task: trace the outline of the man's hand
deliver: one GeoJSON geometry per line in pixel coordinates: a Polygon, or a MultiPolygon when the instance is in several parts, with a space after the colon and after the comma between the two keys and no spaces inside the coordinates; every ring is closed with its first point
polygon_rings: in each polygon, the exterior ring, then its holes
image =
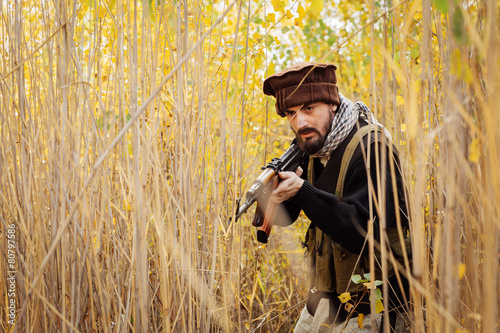
{"type": "Polygon", "coordinates": [[[278,174],[280,181],[277,188],[271,193],[270,200],[276,203],[280,203],[285,201],[293,197],[299,190],[302,187],[304,180],[300,178],[303,172],[303,168],[298,167],[295,172],[291,172],[285,171],[278,174]]]}

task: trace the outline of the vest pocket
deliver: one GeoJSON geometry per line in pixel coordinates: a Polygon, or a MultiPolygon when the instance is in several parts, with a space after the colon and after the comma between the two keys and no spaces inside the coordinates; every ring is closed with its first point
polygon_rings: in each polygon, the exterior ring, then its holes
{"type": "Polygon", "coordinates": [[[312,225],[308,230],[306,241],[307,247],[307,253],[309,272],[311,279],[310,283],[312,292],[320,291],[325,292],[334,292],[336,287],[335,266],[331,239],[320,230],[312,225]]]}
{"type": "Polygon", "coordinates": [[[351,282],[352,275],[357,274],[362,276],[365,272],[363,269],[365,265],[364,256],[351,253],[335,242],[331,241],[333,248],[333,256],[336,267],[336,282],[337,292],[340,294],[347,291],[352,294],[357,293],[363,290],[363,285],[351,282]]]}

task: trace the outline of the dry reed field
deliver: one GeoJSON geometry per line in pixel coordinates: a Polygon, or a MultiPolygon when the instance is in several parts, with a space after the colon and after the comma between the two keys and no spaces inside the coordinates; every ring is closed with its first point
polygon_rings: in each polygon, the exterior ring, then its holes
{"type": "Polygon", "coordinates": [[[497,0],[373,1],[328,2],[323,0],[273,1],[172,1],[74,0],[26,1],[0,0],[0,332],[291,332],[307,297],[306,266],[301,245],[307,224],[304,218],[289,228],[274,228],[268,245],[257,243],[251,221],[253,208],[236,223],[230,223],[238,201],[266,163],[286,150],[293,135],[287,123],[274,113],[274,101],[262,95],[262,81],[267,76],[298,61],[332,62],[338,66],[339,90],[350,99],[364,101],[392,134],[406,172],[412,217],[413,263],[399,269],[410,278],[412,310],[410,319],[413,332],[500,332],[500,80],[500,4],[497,0]]]}

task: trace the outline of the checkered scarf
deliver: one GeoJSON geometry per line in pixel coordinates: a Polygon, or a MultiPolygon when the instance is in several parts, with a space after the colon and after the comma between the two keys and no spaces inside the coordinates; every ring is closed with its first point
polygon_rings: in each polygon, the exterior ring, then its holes
{"type": "Polygon", "coordinates": [[[348,135],[356,124],[359,117],[360,117],[369,123],[375,124],[383,128],[387,137],[391,137],[387,130],[377,121],[365,103],[359,101],[354,103],[339,93],[340,99],[340,104],[332,122],[331,128],[324,145],[317,153],[311,156],[322,158],[329,157],[334,150],[339,146],[348,135]]]}

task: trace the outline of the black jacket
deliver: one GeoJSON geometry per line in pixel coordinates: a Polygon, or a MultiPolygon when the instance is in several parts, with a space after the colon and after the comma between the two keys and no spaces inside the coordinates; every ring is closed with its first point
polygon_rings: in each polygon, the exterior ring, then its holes
{"type": "MultiPolygon", "coordinates": [[[[314,162],[314,174],[316,179],[314,185],[307,181],[308,168],[308,157],[302,166],[303,172],[302,177],[305,181],[302,187],[293,198],[283,204],[289,216],[289,220],[276,221],[277,224],[283,226],[296,221],[301,209],[312,222],[311,227],[317,227],[351,253],[360,253],[365,239],[364,233],[367,229],[367,223],[370,218],[370,207],[369,184],[367,168],[360,144],[357,148],[349,165],[345,180],[343,200],[339,200],[334,194],[342,157],[344,150],[351,138],[357,130],[356,125],[343,143],[333,152],[325,169],[317,158],[314,162]]],[[[378,194],[378,190],[381,185],[377,180],[384,175],[385,197],[386,227],[396,227],[396,213],[401,217],[401,226],[408,226],[408,217],[404,183],[396,151],[393,153],[394,161],[396,192],[393,188],[393,181],[390,166],[390,154],[388,145],[374,141],[372,136],[369,150],[367,144],[367,136],[364,140],[365,155],[370,150],[369,158],[370,164],[369,172],[373,186],[373,193],[378,194]],[[381,164],[381,156],[385,156],[386,172],[381,171],[377,164],[381,164]],[[397,207],[394,197],[395,192],[397,196],[397,207]]],[[[379,218],[372,196],[372,204],[375,237],[378,241],[379,218]]],[[[360,120],[360,126],[365,126],[366,122],[360,120]]]]}

